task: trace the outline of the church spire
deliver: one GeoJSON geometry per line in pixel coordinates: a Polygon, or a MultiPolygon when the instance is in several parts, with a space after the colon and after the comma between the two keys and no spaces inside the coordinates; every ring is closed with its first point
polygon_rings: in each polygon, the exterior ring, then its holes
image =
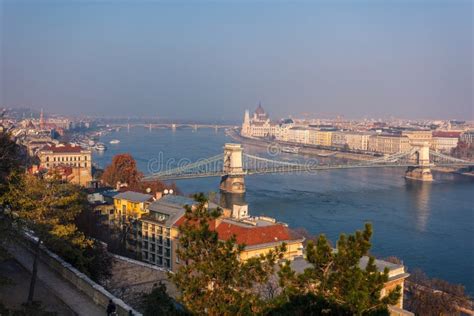
{"type": "Polygon", "coordinates": [[[39,123],[40,127],[40,129],[44,129],[44,119],[43,108],[41,108],[40,117],[39,123]]]}

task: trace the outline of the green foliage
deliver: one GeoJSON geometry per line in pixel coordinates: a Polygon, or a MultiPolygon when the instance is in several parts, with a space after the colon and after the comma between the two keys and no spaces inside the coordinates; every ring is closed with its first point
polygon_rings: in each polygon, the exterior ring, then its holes
{"type": "Polygon", "coordinates": [[[5,194],[3,201],[8,207],[16,218],[15,223],[16,228],[24,227],[33,231],[38,238],[51,250],[83,272],[90,276],[96,281],[100,281],[110,275],[111,259],[107,253],[100,244],[86,237],[83,233],[79,231],[74,223],[76,218],[87,206],[87,200],[85,195],[78,186],[55,179],[44,179],[31,175],[15,174],[10,177],[7,195],[5,194]]]}
{"type": "Polygon", "coordinates": [[[188,315],[184,310],[180,310],[177,308],[175,303],[169,295],[167,294],[166,287],[161,281],[158,285],[155,285],[153,289],[149,294],[145,295],[143,304],[144,306],[144,315],[147,316],[161,315],[165,316],[169,316],[188,315]]]}
{"type": "Polygon", "coordinates": [[[28,159],[25,148],[19,145],[13,141],[10,134],[4,131],[0,131],[0,196],[2,189],[6,184],[9,176],[12,172],[22,170],[26,167],[28,159]]]}
{"type": "Polygon", "coordinates": [[[244,249],[244,245],[237,245],[234,238],[224,241],[219,240],[217,234],[213,229],[214,220],[222,213],[220,209],[208,210],[207,205],[207,198],[202,194],[194,196],[198,204],[193,207],[186,205],[185,222],[180,228],[180,233],[178,255],[181,261],[187,264],[180,266],[176,274],[170,276],[181,293],[180,301],[193,313],[198,314],[223,315],[248,315],[262,312],[265,306],[265,302],[254,290],[255,284],[262,284],[268,281],[270,276],[274,274],[274,269],[277,259],[281,258],[284,248],[276,249],[265,256],[250,259],[244,262],[240,261],[240,255],[244,249]]]}
{"type": "Polygon", "coordinates": [[[352,315],[350,311],[339,304],[329,301],[321,296],[317,296],[313,293],[306,293],[308,294],[292,295],[283,304],[271,309],[267,313],[268,316],[281,316],[292,315],[296,316],[317,315],[327,315],[350,316],[352,315]]]}
{"type": "Polygon", "coordinates": [[[353,235],[341,235],[338,241],[336,251],[332,248],[324,235],[320,235],[315,244],[310,241],[306,248],[307,261],[312,265],[301,274],[296,274],[291,268],[289,262],[282,264],[279,273],[281,285],[283,289],[282,299],[280,296],[280,302],[287,303],[292,298],[311,293],[330,302],[334,302],[346,309],[353,315],[364,315],[375,310],[382,310],[389,304],[395,304],[400,296],[400,288],[397,288],[381,299],[381,291],[388,280],[388,270],[378,272],[375,265],[375,260],[371,255],[365,268],[358,266],[362,256],[367,256],[371,246],[370,241],[372,234],[372,228],[370,224],[366,224],[364,231],[358,231],[353,235]]]}

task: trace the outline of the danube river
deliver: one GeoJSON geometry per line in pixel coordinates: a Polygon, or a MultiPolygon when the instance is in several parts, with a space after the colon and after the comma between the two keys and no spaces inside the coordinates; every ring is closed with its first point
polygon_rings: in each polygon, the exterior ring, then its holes
{"type": "MultiPolygon", "coordinates": [[[[408,269],[421,268],[429,275],[465,285],[470,295],[474,293],[474,177],[435,173],[435,182],[423,183],[404,180],[404,169],[376,169],[336,170],[307,174],[257,175],[246,177],[247,192],[246,197],[251,215],[267,215],[287,223],[292,227],[303,227],[313,234],[325,233],[334,243],[340,233],[350,233],[363,227],[364,222],[372,222],[374,229],[372,253],[378,257],[396,256],[403,260],[408,269]]],[[[216,132],[210,129],[192,130],[148,130],[138,128],[109,134],[101,139],[109,147],[106,152],[94,155],[95,162],[102,167],[110,163],[114,154],[130,152],[137,161],[140,170],[147,174],[150,159],[167,162],[172,165],[183,158],[193,161],[222,153],[225,142],[233,142],[222,131],[216,132]],[[116,145],[108,144],[111,139],[120,139],[120,143],[116,145]]],[[[218,191],[219,179],[214,178],[177,181],[178,186],[185,193],[218,191]]],[[[261,156],[268,156],[265,148],[245,147],[246,152],[261,156]]],[[[279,154],[274,159],[287,160],[296,158],[290,154],[279,154]]]]}

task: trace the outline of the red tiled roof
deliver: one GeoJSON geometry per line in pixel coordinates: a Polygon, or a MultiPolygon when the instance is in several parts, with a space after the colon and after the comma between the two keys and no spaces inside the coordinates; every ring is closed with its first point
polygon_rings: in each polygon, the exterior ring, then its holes
{"type": "Polygon", "coordinates": [[[441,131],[436,131],[431,135],[434,137],[442,137],[453,138],[457,138],[459,137],[461,133],[459,132],[441,131]]]}
{"type": "Polygon", "coordinates": [[[238,244],[245,244],[246,246],[250,246],[269,243],[291,240],[289,229],[285,226],[280,224],[265,226],[254,226],[247,227],[223,221],[216,229],[220,240],[228,240],[234,234],[238,244]]]}
{"type": "MultiPolygon", "coordinates": [[[[177,227],[181,226],[182,225],[187,221],[185,215],[182,215],[173,225],[177,227]]],[[[215,230],[216,222],[216,220],[210,220],[209,222],[209,226],[210,230],[215,230]]],[[[190,223],[193,225],[197,225],[197,223],[198,222],[194,221],[190,223]]]]}
{"type": "MultiPolygon", "coordinates": [[[[298,239],[302,238],[299,236],[293,235],[285,225],[279,224],[264,226],[248,226],[244,224],[239,224],[226,221],[219,222],[215,220],[211,220],[209,223],[210,230],[217,232],[220,240],[228,240],[231,236],[235,235],[237,244],[244,244],[247,246],[251,246],[298,239]]],[[[187,221],[184,215],[175,222],[174,226],[178,227],[187,221]]]]}
{"type": "Polygon", "coordinates": [[[54,153],[68,153],[72,152],[77,153],[79,153],[84,149],[80,146],[73,146],[69,144],[65,145],[57,146],[54,145],[52,146],[50,145],[45,146],[40,150],[43,151],[51,151],[54,153]]]}

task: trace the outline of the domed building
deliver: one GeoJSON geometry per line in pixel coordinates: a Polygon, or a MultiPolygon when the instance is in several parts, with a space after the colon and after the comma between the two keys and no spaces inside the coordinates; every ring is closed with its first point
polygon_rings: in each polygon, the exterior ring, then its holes
{"type": "Polygon", "coordinates": [[[252,118],[250,118],[249,110],[245,110],[244,120],[241,131],[241,135],[245,137],[274,137],[279,125],[270,121],[269,117],[263,108],[260,103],[253,114],[252,118]]]}

